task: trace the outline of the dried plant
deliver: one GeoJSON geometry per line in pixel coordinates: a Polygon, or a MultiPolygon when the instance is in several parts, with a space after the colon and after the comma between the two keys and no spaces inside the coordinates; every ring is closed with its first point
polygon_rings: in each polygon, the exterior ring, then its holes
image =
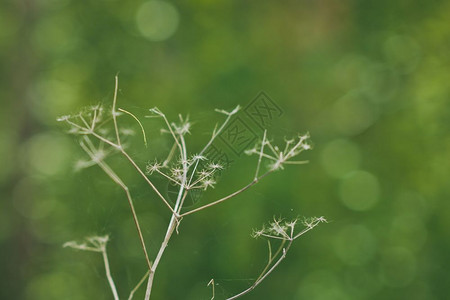
{"type": "MultiPolygon", "coordinates": [[[[136,291],[147,280],[145,299],[150,299],[155,273],[170,240],[174,232],[178,232],[178,228],[185,217],[230,199],[242,193],[256,184],[264,177],[291,164],[303,164],[307,162],[293,159],[302,152],[311,148],[308,142],[309,135],[303,135],[291,140],[287,140],[282,150],[267,139],[265,130],[262,140],[252,149],[246,151],[247,155],[257,155],[257,162],[253,180],[241,188],[219,199],[192,209],[183,210],[187,195],[196,190],[206,190],[215,186],[217,172],[225,167],[218,162],[209,160],[204,154],[241,107],[238,106],[230,112],[223,110],[215,110],[225,116],[224,122],[215,128],[209,141],[197,154],[189,155],[185,137],[190,132],[191,124],[188,118],[183,118],[180,114],[178,122],[171,122],[157,107],[150,109],[151,117],[161,118],[164,124],[162,132],[170,135],[173,140],[173,145],[164,161],[155,160],[144,168],[138,165],[128,152],[124,142],[127,135],[133,134],[131,130],[120,129],[118,122],[118,116],[129,116],[137,122],[142,133],[144,142],[147,147],[146,131],[139,119],[129,111],[117,107],[118,77],[116,76],[112,109],[108,112],[101,106],[92,106],[74,115],[64,116],[57,120],[70,125],[69,133],[80,136],[80,145],[90,159],[78,162],[75,168],[80,169],[97,165],[123,190],[129,205],[148,270],[130,294],[128,299],[132,299],[136,291]],[[104,159],[117,153],[124,157],[154,192],[167,209],[171,216],[164,238],[155,258],[150,260],[147,250],[145,240],[134,205],[130,190],[121,178],[104,159]],[[177,187],[177,196],[174,204],[170,204],[153,182],[152,174],[158,174],[177,187]],[[262,167],[262,161],[269,161],[267,169],[262,167]]],[[[295,234],[295,230],[298,220],[286,222],[277,218],[266,227],[254,232],[253,237],[264,237],[268,239],[269,255],[268,263],[255,282],[246,290],[230,298],[235,299],[244,295],[251,291],[273,271],[285,257],[293,241],[325,220],[321,217],[303,221],[306,228],[295,234]],[[270,240],[282,240],[278,250],[272,252],[270,240]]],[[[115,299],[119,299],[118,293],[111,275],[106,249],[108,237],[88,237],[85,243],[68,242],[64,246],[80,250],[102,253],[107,278],[115,299]]],[[[214,279],[207,284],[212,286],[214,299],[214,279]]]]}

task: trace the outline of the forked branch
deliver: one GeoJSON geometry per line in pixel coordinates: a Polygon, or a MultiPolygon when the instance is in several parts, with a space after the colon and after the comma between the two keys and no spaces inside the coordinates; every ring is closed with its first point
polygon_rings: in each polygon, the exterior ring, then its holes
{"type": "Polygon", "coordinates": [[[128,188],[116,173],[104,162],[102,158],[95,155],[98,151],[94,147],[94,146],[91,142],[88,137],[84,137],[86,144],[82,142],[80,144],[83,150],[89,155],[92,160],[96,162],[103,171],[117,184],[123,189],[126,194],[127,198],[131,211],[134,222],[137,230],[140,241],[145,257],[149,270],[152,264],[151,263],[147,251],[141,228],[139,222],[130,193],[128,188]]]}
{"type": "Polygon", "coordinates": [[[311,230],[323,222],[327,222],[324,217],[313,217],[315,218],[306,219],[301,223],[306,227],[295,235],[295,228],[298,222],[298,219],[288,222],[275,218],[268,226],[254,232],[253,237],[269,237],[268,242],[269,256],[267,264],[253,284],[248,288],[241,292],[227,299],[227,300],[231,300],[239,298],[254,290],[264,279],[268,277],[285,258],[294,241],[302,235],[311,230]],[[281,243],[277,251],[273,255],[270,240],[276,239],[275,240],[281,239],[281,243]]]}
{"type": "Polygon", "coordinates": [[[79,250],[86,251],[94,252],[98,252],[102,254],[105,270],[106,276],[115,300],[119,300],[118,293],[113,279],[111,273],[106,248],[107,243],[109,240],[108,236],[96,236],[87,238],[85,243],[78,243],[74,241],[71,241],[64,244],[63,247],[68,247],[79,250]]]}
{"type": "MultiPolygon", "coordinates": [[[[311,148],[308,142],[309,134],[300,136],[296,139],[288,140],[283,148],[278,147],[268,140],[266,130],[261,142],[252,149],[246,151],[248,155],[257,154],[256,169],[254,173],[253,180],[241,188],[219,199],[182,213],[187,195],[194,190],[212,188],[216,184],[217,172],[224,167],[216,161],[209,161],[204,155],[208,149],[219,135],[223,132],[233,116],[239,112],[239,105],[231,111],[215,110],[227,116],[220,126],[216,125],[210,138],[203,148],[196,155],[189,155],[188,148],[185,137],[190,131],[191,124],[188,118],[180,115],[178,122],[170,122],[166,115],[157,108],[150,109],[153,115],[163,119],[165,127],[162,131],[170,134],[173,144],[165,160],[161,162],[155,161],[146,167],[147,175],[125,149],[126,141],[126,131],[119,127],[118,120],[119,112],[131,116],[138,124],[143,135],[144,143],[147,148],[147,138],[144,127],[140,121],[133,113],[121,108],[117,108],[118,86],[118,77],[116,76],[111,116],[105,118],[102,106],[94,106],[74,116],[65,116],[58,119],[67,123],[71,128],[69,132],[81,136],[80,147],[89,155],[90,161],[81,163],[79,167],[87,167],[97,165],[125,192],[147,264],[148,270],[131,292],[128,299],[132,300],[136,291],[147,281],[145,300],[150,298],[156,271],[164,253],[174,232],[178,231],[182,218],[216,205],[239,195],[253,186],[268,175],[277,170],[283,169],[285,165],[306,163],[307,161],[292,160],[300,153],[311,148]],[[154,260],[150,261],[138,218],[128,186],[124,182],[105,161],[105,158],[113,152],[119,152],[146,182],[169,209],[171,214],[166,233],[154,260]],[[177,197],[172,207],[150,178],[155,172],[178,187],[177,197]],[[108,133],[104,125],[112,121],[112,132],[108,133]],[[268,162],[268,167],[262,164],[268,162]]],[[[256,288],[284,259],[294,240],[313,228],[326,219],[316,218],[308,223],[304,223],[306,228],[298,233],[294,233],[294,227],[297,220],[288,223],[275,219],[268,228],[255,232],[255,236],[268,238],[269,257],[267,263],[254,283],[248,289],[228,299],[235,299],[244,295],[256,288]],[[273,254],[271,242],[276,240],[281,244],[273,254]]],[[[102,253],[104,260],[106,275],[115,299],[119,298],[110,272],[108,258],[106,252],[106,241],[93,239],[84,244],[78,244],[71,242],[65,245],[77,249],[102,253]]],[[[214,279],[207,284],[212,286],[212,300],[215,296],[214,279]]]]}

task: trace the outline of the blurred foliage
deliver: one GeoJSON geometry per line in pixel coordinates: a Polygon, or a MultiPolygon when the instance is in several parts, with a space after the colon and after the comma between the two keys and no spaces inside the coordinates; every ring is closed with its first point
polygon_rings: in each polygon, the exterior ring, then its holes
{"type": "MultiPolygon", "coordinates": [[[[0,4],[0,153],[3,161],[0,170],[0,299],[111,299],[100,256],[61,248],[64,242],[93,234],[111,234],[109,249],[113,275],[123,298],[146,270],[124,195],[97,167],[73,173],[75,161],[84,157],[73,138],[56,122],[56,117],[99,102],[109,105],[112,98],[114,75],[120,71],[119,105],[143,117],[149,108],[157,106],[172,118],[188,113],[195,122],[190,146],[198,150],[218,118],[213,108],[228,108],[249,103],[261,89],[267,92],[285,113],[269,129],[269,136],[284,137],[309,130],[316,148],[305,156],[311,163],[278,172],[252,190],[232,201],[184,219],[179,235],[172,239],[156,277],[154,299],[210,299],[209,279],[215,278],[218,299],[240,292],[265,265],[265,241],[251,239],[250,232],[274,216],[324,216],[333,221],[313,231],[295,243],[286,261],[246,299],[445,299],[450,292],[450,278],[446,266],[450,261],[449,153],[450,149],[450,44],[449,1],[328,0],[308,1],[207,1],[143,1],[3,0],[0,4]]],[[[152,255],[159,246],[168,220],[167,210],[119,158],[117,165],[129,180],[152,255]]],[[[217,188],[202,198],[214,199],[251,180],[255,161],[238,157],[239,162],[226,171],[217,188]]],[[[150,120],[150,149],[136,142],[134,153],[142,163],[170,147],[150,120]]]]}

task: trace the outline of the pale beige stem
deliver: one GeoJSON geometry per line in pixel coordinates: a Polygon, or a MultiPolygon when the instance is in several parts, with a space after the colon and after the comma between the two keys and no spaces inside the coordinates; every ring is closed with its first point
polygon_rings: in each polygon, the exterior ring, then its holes
{"type": "Polygon", "coordinates": [[[116,104],[117,100],[118,86],[118,77],[116,74],[115,79],[115,86],[113,102],[112,113],[113,121],[116,135],[117,143],[120,147],[121,145],[121,144],[118,127],[117,120],[116,104]]]}
{"type": "Polygon", "coordinates": [[[136,292],[145,281],[145,280],[149,275],[150,270],[148,270],[138,283],[135,287],[130,293],[129,298],[128,296],[128,300],[132,300],[134,296],[134,295],[136,292]]]}
{"type": "Polygon", "coordinates": [[[260,180],[275,170],[270,170],[267,172],[255,179],[247,185],[231,194],[228,195],[220,199],[192,210],[184,213],[179,216],[183,217],[207,208],[215,205],[225,201],[238,195],[251,187],[256,184],[260,180]]]}
{"type": "Polygon", "coordinates": [[[181,156],[183,167],[183,175],[181,183],[180,188],[174,208],[175,212],[171,217],[165,237],[163,241],[156,257],[150,270],[150,272],[146,291],[145,300],[149,300],[150,299],[153,283],[156,270],[173,233],[177,226],[179,218],[179,212],[182,207],[182,203],[184,199],[183,195],[185,190],[187,178],[188,169],[187,162],[187,151],[185,142],[184,138],[182,134],[180,134],[180,148],[181,156]]]}
{"type": "MultiPolygon", "coordinates": [[[[117,174],[103,161],[97,159],[90,149],[88,149],[84,143],[80,143],[81,146],[85,151],[103,170],[111,179],[123,189],[126,194],[133,218],[139,237],[148,267],[151,268],[151,263],[148,256],[146,247],[138,219],[130,193],[128,188],[123,182],[117,174]]],[[[88,141],[90,139],[85,139],[88,141]]]]}
{"type": "Polygon", "coordinates": [[[119,298],[117,290],[111,274],[110,269],[109,263],[106,250],[106,247],[103,247],[102,252],[103,259],[104,261],[106,276],[113,294],[115,300],[119,300],[119,298]]]}

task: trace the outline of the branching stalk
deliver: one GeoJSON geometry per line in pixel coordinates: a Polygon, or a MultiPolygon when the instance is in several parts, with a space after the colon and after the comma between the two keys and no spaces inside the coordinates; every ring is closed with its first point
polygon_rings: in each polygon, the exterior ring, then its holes
{"type": "MultiPolygon", "coordinates": [[[[188,118],[179,117],[179,123],[170,123],[166,115],[157,108],[149,110],[155,115],[162,118],[166,127],[163,131],[169,133],[173,141],[173,145],[166,158],[162,163],[156,162],[147,166],[148,177],[138,164],[129,154],[122,143],[127,138],[124,134],[122,142],[119,131],[117,105],[118,89],[118,76],[116,76],[112,109],[113,133],[112,139],[103,125],[111,121],[111,116],[104,120],[102,108],[98,106],[92,107],[88,110],[74,116],[65,116],[58,119],[66,122],[71,128],[71,133],[78,134],[81,138],[80,147],[89,155],[90,161],[80,163],[81,167],[88,167],[97,164],[124,192],[129,204],[131,213],[145,258],[148,270],[138,283],[129,294],[128,300],[132,299],[137,290],[147,281],[145,296],[145,300],[150,299],[156,271],[174,232],[178,232],[182,218],[216,205],[237,196],[252,187],[262,179],[276,170],[282,169],[286,165],[293,165],[306,163],[306,161],[293,161],[293,157],[311,148],[306,142],[308,135],[301,136],[297,139],[287,141],[284,149],[273,145],[267,138],[267,131],[265,131],[260,146],[245,152],[250,155],[254,154],[258,156],[253,180],[243,187],[219,199],[182,213],[187,195],[194,189],[206,189],[212,187],[216,184],[216,171],[224,168],[215,161],[205,164],[199,162],[207,159],[203,155],[219,135],[223,132],[233,116],[240,110],[239,105],[230,112],[222,110],[215,110],[226,115],[226,118],[220,126],[216,125],[210,139],[197,155],[189,156],[185,136],[190,130],[190,125],[188,118]],[[106,156],[117,152],[124,157],[170,210],[171,214],[164,238],[154,260],[150,261],[143,234],[128,186],[105,161],[106,156]],[[149,178],[155,172],[179,187],[177,197],[173,207],[149,178]],[[266,170],[262,161],[267,161],[271,164],[266,170]],[[168,168],[168,172],[159,169],[168,168]]],[[[268,239],[269,256],[267,263],[260,274],[251,286],[228,300],[235,299],[247,294],[258,286],[284,259],[294,240],[326,220],[322,218],[316,218],[304,222],[306,228],[294,234],[294,227],[297,220],[289,223],[275,219],[268,227],[256,232],[254,236],[260,236],[268,239]],[[280,246],[273,254],[270,240],[278,240],[280,246]]],[[[111,275],[106,248],[107,237],[102,238],[98,237],[88,239],[89,244],[77,244],[71,241],[65,245],[77,249],[102,253],[107,278],[115,300],[119,299],[116,287],[111,275]]],[[[137,117],[127,110],[119,108],[118,111],[129,115],[136,120],[142,132],[145,146],[147,147],[147,139],[144,127],[137,117]]],[[[214,279],[207,284],[212,286],[212,300],[215,296],[214,279]]]]}
{"type": "Polygon", "coordinates": [[[136,292],[142,285],[145,281],[146,279],[149,275],[150,270],[148,270],[138,283],[135,287],[130,293],[129,298],[128,296],[128,300],[132,300],[134,296],[134,295],[136,292]]]}
{"type": "Polygon", "coordinates": [[[104,262],[106,275],[108,281],[110,286],[115,300],[119,300],[118,292],[117,291],[115,284],[111,275],[110,268],[106,249],[105,247],[102,251],[102,254],[104,262]]]}

